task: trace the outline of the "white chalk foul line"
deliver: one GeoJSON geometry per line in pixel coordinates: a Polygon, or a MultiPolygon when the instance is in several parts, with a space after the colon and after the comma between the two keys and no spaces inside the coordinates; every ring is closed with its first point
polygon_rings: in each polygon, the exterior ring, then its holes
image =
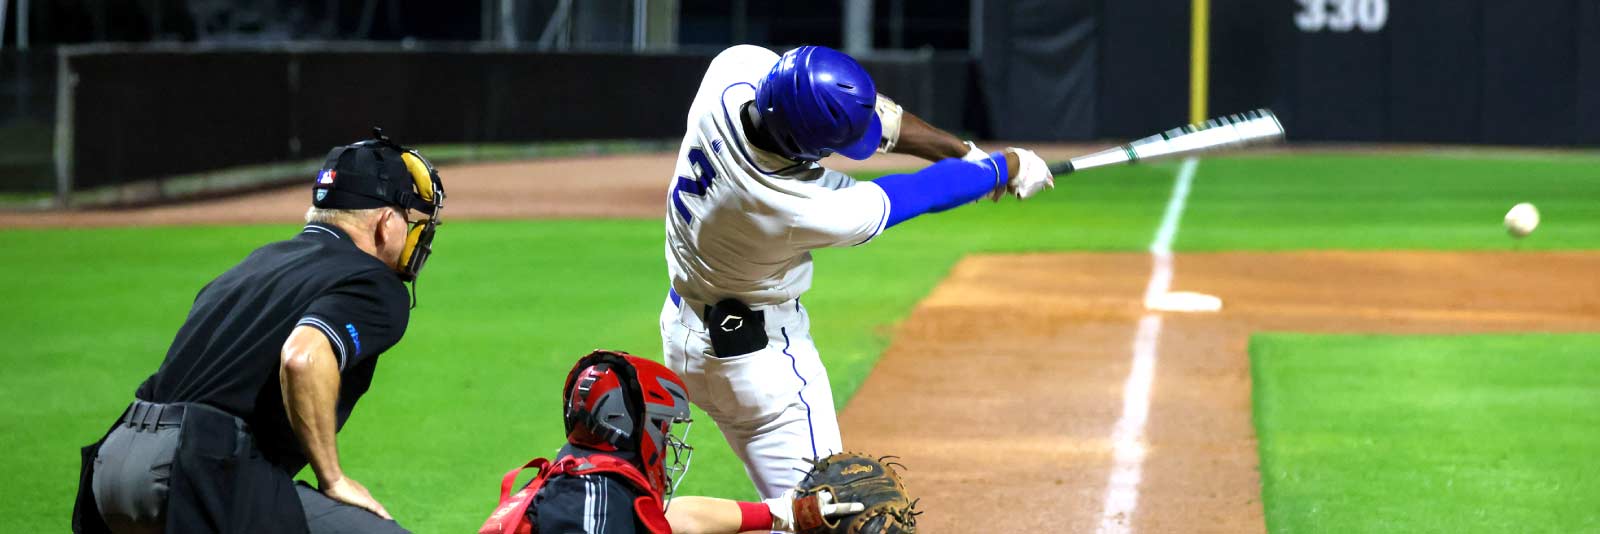
{"type": "MultiPolygon", "coordinates": [[[[1137,507],[1143,463],[1146,455],[1145,428],[1149,411],[1162,319],[1159,313],[1147,313],[1141,317],[1133,342],[1131,367],[1123,389],[1123,412],[1112,431],[1113,465],[1107,484],[1103,509],[1097,531],[1102,534],[1131,534],[1133,514],[1137,507]]],[[[1157,233],[1149,249],[1152,255],[1153,269],[1145,291],[1146,301],[1169,292],[1173,276],[1171,248],[1197,166],[1197,160],[1190,158],[1183,161],[1157,233]]]]}

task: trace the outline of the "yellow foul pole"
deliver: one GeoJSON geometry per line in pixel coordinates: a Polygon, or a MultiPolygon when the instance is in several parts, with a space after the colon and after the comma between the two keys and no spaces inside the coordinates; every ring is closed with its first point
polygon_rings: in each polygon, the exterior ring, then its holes
{"type": "Polygon", "coordinates": [[[1190,123],[1198,123],[1207,119],[1208,77],[1209,13],[1209,0],[1192,0],[1192,7],[1190,77],[1190,123]]]}

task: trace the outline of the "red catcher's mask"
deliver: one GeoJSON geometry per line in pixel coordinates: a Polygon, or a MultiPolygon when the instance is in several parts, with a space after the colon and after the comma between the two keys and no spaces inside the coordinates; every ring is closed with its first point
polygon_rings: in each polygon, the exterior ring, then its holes
{"type": "Polygon", "coordinates": [[[693,448],[684,442],[691,419],[686,387],[678,376],[662,364],[622,352],[598,350],[578,360],[569,374],[563,391],[567,439],[572,444],[603,451],[621,451],[637,453],[639,466],[654,488],[667,500],[688,467],[693,448]],[[681,436],[673,433],[675,423],[684,423],[681,436]]]}

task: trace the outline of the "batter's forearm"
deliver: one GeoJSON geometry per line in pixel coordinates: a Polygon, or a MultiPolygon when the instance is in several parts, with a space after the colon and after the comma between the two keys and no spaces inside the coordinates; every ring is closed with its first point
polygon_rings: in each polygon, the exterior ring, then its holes
{"type": "Polygon", "coordinates": [[[952,159],[939,162],[914,173],[883,176],[872,182],[883,190],[889,201],[889,213],[886,220],[887,228],[923,214],[943,211],[978,199],[991,192],[1005,187],[1018,170],[1018,159],[1008,151],[994,154],[985,160],[974,162],[952,159]]]}
{"type": "Polygon", "coordinates": [[[300,325],[292,334],[282,349],[280,365],[280,389],[290,425],[298,439],[320,484],[324,487],[343,478],[336,445],[336,407],[341,379],[336,358],[326,337],[317,329],[300,325]]]}
{"type": "Polygon", "coordinates": [[[898,142],[894,146],[892,152],[910,155],[934,162],[949,158],[960,158],[968,154],[969,148],[964,141],[951,134],[931,125],[909,112],[904,112],[901,117],[901,122],[898,142]]]}

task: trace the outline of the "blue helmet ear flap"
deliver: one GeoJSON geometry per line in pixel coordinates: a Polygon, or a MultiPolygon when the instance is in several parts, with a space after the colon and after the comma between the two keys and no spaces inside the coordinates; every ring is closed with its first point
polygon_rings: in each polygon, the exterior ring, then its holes
{"type": "Polygon", "coordinates": [[[839,149],[838,153],[854,160],[866,160],[874,154],[879,146],[883,136],[881,121],[874,111],[871,116],[867,131],[853,144],[839,149]]]}

